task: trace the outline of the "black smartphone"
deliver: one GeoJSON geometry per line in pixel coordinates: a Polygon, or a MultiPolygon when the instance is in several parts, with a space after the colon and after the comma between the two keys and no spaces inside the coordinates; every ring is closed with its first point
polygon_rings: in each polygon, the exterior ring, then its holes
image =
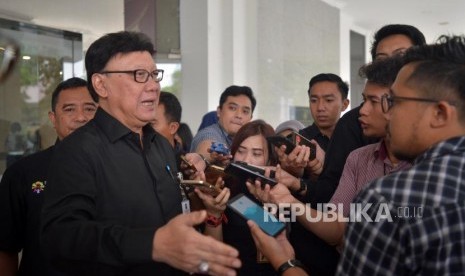
{"type": "MultiPolygon", "coordinates": [[[[261,167],[249,164],[245,162],[239,161],[235,161],[235,163],[239,164],[244,167],[250,170],[255,171],[263,175],[265,175],[265,169],[261,167]]],[[[275,178],[275,175],[276,171],[272,170],[270,170],[270,178],[275,178]]]]}
{"type": "Polygon", "coordinates": [[[273,145],[279,148],[280,147],[283,145],[287,146],[286,147],[285,154],[288,154],[294,150],[295,146],[295,144],[290,140],[285,137],[278,135],[273,135],[275,136],[270,136],[266,137],[266,140],[273,145]]]}
{"type": "Polygon", "coordinates": [[[276,180],[269,177],[267,177],[260,173],[244,166],[239,162],[232,162],[226,166],[224,170],[226,174],[233,176],[240,179],[240,180],[244,182],[248,180],[248,179],[252,179],[252,181],[256,180],[257,178],[261,181],[262,185],[268,184],[272,187],[277,184],[276,180]]]}
{"type": "Polygon", "coordinates": [[[182,179],[181,184],[186,190],[188,194],[189,193],[193,192],[195,188],[201,189],[200,190],[204,193],[211,194],[214,198],[215,197],[221,192],[221,189],[207,182],[199,180],[183,180],[182,179]]]}
{"type": "Polygon", "coordinates": [[[316,145],[313,143],[311,141],[300,134],[296,132],[293,132],[291,133],[292,141],[295,145],[304,145],[309,147],[310,149],[310,155],[309,160],[312,160],[316,158],[316,145]]]}
{"type": "Polygon", "coordinates": [[[227,203],[228,207],[245,219],[254,221],[264,232],[271,236],[276,236],[285,229],[285,223],[281,222],[271,214],[265,210],[259,205],[243,194],[238,194],[227,203]]]}

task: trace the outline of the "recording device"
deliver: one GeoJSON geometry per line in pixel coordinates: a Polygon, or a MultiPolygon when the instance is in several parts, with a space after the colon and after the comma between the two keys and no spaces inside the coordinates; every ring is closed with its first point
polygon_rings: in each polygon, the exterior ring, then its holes
{"type": "Polygon", "coordinates": [[[187,169],[193,170],[194,174],[197,170],[196,167],[186,159],[185,155],[180,155],[180,158],[182,161],[183,162],[187,165],[187,169]]]}
{"type": "Polygon", "coordinates": [[[228,179],[227,178],[227,176],[225,172],[224,173],[224,168],[216,165],[208,165],[204,172],[205,174],[206,181],[210,183],[216,183],[216,182],[219,176],[220,177],[224,180],[228,179]]]}
{"type": "MultiPolygon", "coordinates": [[[[240,161],[236,161],[234,162],[250,170],[260,173],[260,174],[265,175],[265,169],[261,167],[246,163],[247,162],[240,161]]],[[[275,175],[276,171],[272,170],[270,170],[270,175],[269,177],[273,179],[275,178],[275,175]]]]}
{"type": "Polygon", "coordinates": [[[283,145],[287,146],[286,147],[285,154],[289,154],[294,150],[295,146],[295,144],[290,140],[285,137],[278,135],[273,135],[275,136],[270,136],[266,137],[267,142],[279,148],[280,147],[283,145]]]}
{"type": "Polygon", "coordinates": [[[259,205],[243,194],[239,194],[230,200],[227,204],[232,210],[245,219],[254,221],[264,232],[271,236],[276,236],[285,229],[285,223],[281,222],[273,216],[273,215],[266,211],[259,205]]]}
{"type": "Polygon", "coordinates": [[[296,145],[304,145],[310,148],[310,153],[309,160],[312,160],[316,158],[316,145],[314,144],[309,140],[303,136],[295,132],[292,132],[291,136],[291,140],[285,137],[278,135],[270,136],[266,138],[268,142],[277,147],[281,147],[283,145],[287,146],[286,147],[285,154],[290,154],[294,149],[296,145]]]}
{"type": "Polygon", "coordinates": [[[209,194],[214,197],[216,197],[221,191],[221,189],[207,182],[199,180],[181,180],[181,185],[186,191],[188,193],[194,192],[194,189],[197,188],[204,193],[209,194]]]}
{"type": "MultiPolygon", "coordinates": [[[[258,178],[262,184],[263,185],[268,184],[272,187],[277,184],[277,182],[274,178],[267,177],[263,174],[264,173],[264,169],[258,168],[263,171],[262,173],[259,172],[254,170],[249,167],[245,166],[244,167],[244,162],[232,162],[226,166],[224,170],[226,174],[233,176],[244,182],[251,178],[252,182],[258,178]]],[[[245,165],[247,165],[248,164],[246,162],[245,165]]]]}
{"type": "Polygon", "coordinates": [[[223,144],[218,142],[212,142],[210,149],[213,152],[215,152],[219,154],[228,155],[230,154],[230,150],[223,144]]]}
{"type": "Polygon", "coordinates": [[[309,160],[312,160],[316,158],[316,145],[302,135],[296,132],[292,132],[291,134],[292,140],[295,145],[304,145],[309,147],[310,149],[310,155],[309,160]]]}

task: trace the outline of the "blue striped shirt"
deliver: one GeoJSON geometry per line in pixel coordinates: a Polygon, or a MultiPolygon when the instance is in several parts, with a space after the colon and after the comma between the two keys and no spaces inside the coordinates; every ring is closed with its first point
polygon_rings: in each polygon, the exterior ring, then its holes
{"type": "Polygon", "coordinates": [[[190,152],[196,152],[196,150],[200,143],[201,143],[206,140],[210,140],[214,142],[222,143],[223,144],[230,149],[232,141],[232,139],[220,126],[218,122],[214,124],[204,128],[197,133],[193,139],[190,150],[190,152]]]}

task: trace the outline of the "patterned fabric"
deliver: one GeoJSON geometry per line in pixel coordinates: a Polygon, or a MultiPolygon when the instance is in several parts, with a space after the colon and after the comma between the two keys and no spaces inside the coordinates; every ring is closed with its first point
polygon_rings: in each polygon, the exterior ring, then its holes
{"type": "Polygon", "coordinates": [[[344,250],[338,268],[337,275],[464,275],[465,269],[465,137],[457,137],[439,143],[418,157],[410,170],[395,173],[370,183],[354,201],[363,204],[373,203],[367,212],[369,217],[374,220],[383,206],[387,206],[392,219],[381,219],[377,222],[371,222],[367,219],[363,219],[359,222],[350,222],[347,229],[344,250]]]}
{"type": "Polygon", "coordinates": [[[201,143],[206,140],[211,140],[215,142],[221,143],[228,147],[230,149],[231,144],[232,142],[232,138],[228,136],[226,132],[222,129],[218,123],[211,125],[201,130],[197,133],[193,139],[190,150],[190,152],[195,152],[200,143],[201,143]]]}
{"type": "Polygon", "coordinates": [[[355,150],[349,154],[338,187],[333,196],[330,202],[335,204],[342,203],[343,207],[343,215],[347,217],[350,211],[350,204],[353,200],[367,184],[371,181],[388,174],[407,169],[411,167],[411,163],[405,161],[401,161],[395,165],[391,162],[387,155],[387,152],[384,141],[378,143],[365,146],[355,150]]]}

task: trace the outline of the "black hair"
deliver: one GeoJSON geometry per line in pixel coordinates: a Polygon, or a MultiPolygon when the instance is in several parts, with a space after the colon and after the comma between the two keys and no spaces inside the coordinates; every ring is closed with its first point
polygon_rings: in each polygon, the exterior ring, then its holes
{"type": "Polygon", "coordinates": [[[372,60],[375,60],[376,56],[376,49],[381,40],[389,36],[396,35],[404,35],[408,37],[411,41],[414,46],[419,45],[426,45],[426,40],[422,32],[415,27],[410,25],[400,24],[390,24],[384,26],[377,31],[374,35],[373,40],[370,51],[371,51],[372,60]]]}
{"type": "Polygon", "coordinates": [[[159,99],[159,104],[163,104],[165,108],[165,114],[164,114],[167,119],[168,122],[176,122],[180,123],[182,114],[182,108],[180,103],[177,97],[173,94],[169,92],[161,91],[159,99]]]}
{"type": "Polygon", "coordinates": [[[403,59],[399,56],[393,56],[388,58],[374,61],[370,63],[364,65],[359,69],[359,73],[360,77],[365,78],[369,82],[377,84],[386,87],[390,87],[394,82],[399,71],[403,65],[403,59]]]}
{"type": "Polygon", "coordinates": [[[343,100],[348,98],[349,87],[348,84],[341,79],[338,75],[330,73],[322,73],[312,77],[309,83],[308,95],[310,96],[310,91],[313,86],[318,83],[321,82],[327,81],[328,82],[334,83],[337,85],[338,89],[341,94],[343,100]]]}
{"type": "Polygon", "coordinates": [[[413,64],[414,70],[407,80],[407,85],[412,85],[419,89],[416,90],[428,98],[453,102],[457,109],[461,120],[465,122],[465,36],[441,36],[435,44],[419,46],[407,50],[403,58],[405,64],[413,64]]]}
{"type": "Polygon", "coordinates": [[[105,67],[109,60],[119,54],[140,51],[148,51],[152,56],[156,53],[154,47],[148,36],[142,33],[138,32],[120,31],[122,32],[110,33],[105,35],[93,42],[88,49],[85,58],[85,64],[87,75],[88,87],[91,94],[98,98],[92,84],[92,78],[93,74],[101,72],[105,67]]]}
{"type": "Polygon", "coordinates": [[[191,144],[193,139],[193,135],[191,130],[188,124],[181,122],[177,131],[178,136],[181,138],[182,142],[182,148],[184,152],[189,152],[190,150],[191,144]]]}
{"type": "Polygon", "coordinates": [[[245,95],[246,96],[250,99],[252,106],[252,114],[254,110],[256,105],[256,100],[253,94],[253,92],[251,88],[247,86],[239,86],[234,85],[227,87],[221,95],[219,105],[221,109],[223,105],[226,102],[227,98],[231,96],[233,97],[241,95],[245,95]]]}
{"type": "MultiPolygon", "coordinates": [[[[83,87],[87,87],[88,84],[86,80],[76,77],[72,77],[60,83],[55,89],[52,94],[51,103],[51,108],[54,113],[55,111],[59,96],[63,90],[74,88],[83,87]]],[[[95,93],[94,96],[91,92],[90,95],[95,103],[96,102],[98,101],[97,96],[95,93]]]]}

